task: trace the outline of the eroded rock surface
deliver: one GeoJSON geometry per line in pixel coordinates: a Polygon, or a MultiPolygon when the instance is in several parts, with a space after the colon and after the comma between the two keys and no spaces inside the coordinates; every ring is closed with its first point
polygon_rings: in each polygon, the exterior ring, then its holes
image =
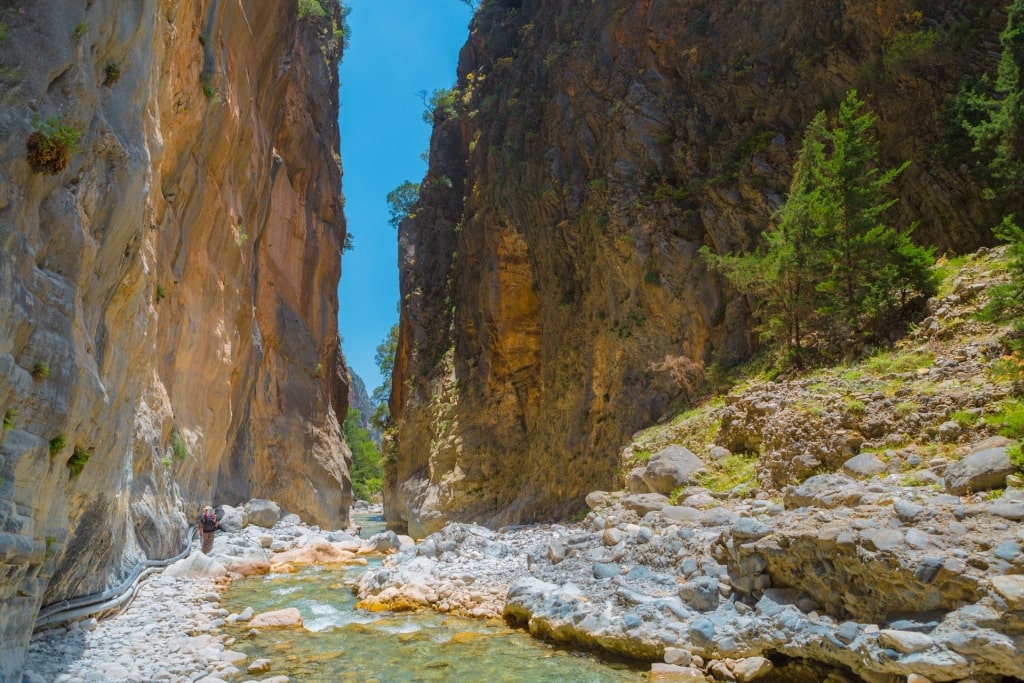
{"type": "Polygon", "coordinates": [[[652,672],[652,681],[676,668],[690,668],[683,680],[825,680],[827,673],[813,673],[813,662],[872,681],[889,679],[947,681],[1024,676],[1024,583],[1024,529],[994,513],[995,506],[1024,498],[1023,491],[1009,489],[996,501],[875,484],[877,497],[824,508],[812,499],[786,510],[766,499],[727,499],[685,523],[668,516],[672,505],[641,515],[624,504],[631,496],[620,493],[594,493],[587,497],[595,507],[581,524],[506,528],[495,532],[474,525],[452,524],[415,545],[407,544],[382,567],[364,572],[357,584],[362,606],[395,609],[429,608],[478,616],[502,616],[543,638],[670,665],[652,672]],[[812,665],[806,676],[795,669],[773,671],[772,661],[785,665],[792,658],[812,665]]]}
{"type": "Polygon", "coordinates": [[[0,50],[0,413],[5,416],[0,449],[0,680],[19,680],[19,665],[39,605],[103,590],[119,582],[138,559],[174,556],[202,505],[269,497],[312,521],[344,527],[350,498],[340,424],[346,405],[345,369],[336,329],[341,246],[344,238],[337,127],[339,43],[312,20],[299,21],[294,3],[128,2],[117,0],[77,3],[47,0],[2,8],[0,50]],[[35,128],[65,126],[79,134],[79,148],[59,173],[37,173],[26,158],[26,141],[35,128]]]}
{"type": "MultiPolygon", "coordinates": [[[[697,254],[702,244],[722,253],[752,246],[784,200],[805,126],[817,110],[829,109],[854,87],[878,114],[881,157],[888,167],[911,159],[898,184],[894,223],[916,226],[914,237],[947,250],[967,250],[986,242],[987,207],[965,167],[921,140],[944,140],[940,113],[968,74],[994,71],[1003,6],[995,0],[960,5],[856,1],[837,3],[681,0],[579,2],[498,0],[481,4],[462,54],[453,105],[436,111],[430,163],[413,216],[400,224],[401,318],[391,406],[397,429],[386,487],[389,523],[420,537],[452,520],[491,525],[561,518],[579,510],[588,491],[616,486],[616,453],[636,430],[653,423],[689,399],[705,367],[726,368],[748,354],[754,342],[747,306],[697,254]],[[897,56],[893,44],[923,46],[897,56]],[[955,39],[969,25],[971,39],[955,39]]],[[[831,444],[771,473],[781,487],[821,467],[833,470],[860,451],[857,439],[842,425],[804,421],[799,427],[829,433],[831,444]]],[[[735,415],[733,441],[718,444],[739,453],[758,449],[744,436],[772,438],[770,431],[743,431],[744,414],[735,415]]],[[[758,409],[772,411],[770,395],[758,409]]]]}

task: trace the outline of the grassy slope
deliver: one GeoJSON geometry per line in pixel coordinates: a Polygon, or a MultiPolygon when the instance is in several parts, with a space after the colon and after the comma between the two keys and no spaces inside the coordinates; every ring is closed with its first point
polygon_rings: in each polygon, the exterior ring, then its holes
{"type": "Polygon", "coordinates": [[[733,387],[725,393],[708,396],[699,405],[637,433],[622,454],[621,473],[644,464],[651,454],[673,443],[686,446],[709,464],[702,484],[714,492],[733,491],[736,495],[777,488],[757,464],[766,456],[764,443],[756,452],[737,453],[716,462],[709,455],[710,448],[723,441],[722,421],[728,405],[740,404],[770,388],[789,414],[813,423],[827,413],[846,426],[867,431],[871,422],[892,426],[891,431],[875,439],[866,439],[859,451],[876,452],[881,460],[891,462],[890,471],[902,485],[942,485],[924,471],[939,458],[957,460],[983,439],[1000,433],[1018,441],[1010,452],[1020,458],[1019,440],[1024,436],[1024,401],[1009,379],[996,371],[1006,347],[1002,342],[1012,326],[980,321],[976,316],[986,302],[988,289],[1005,278],[1007,262],[1003,250],[995,249],[936,263],[943,280],[939,295],[929,304],[928,317],[891,348],[841,366],[818,368],[803,374],[790,374],[783,380],[769,380],[763,368],[752,362],[735,370],[733,387]],[[977,359],[980,371],[969,376],[945,370],[967,360],[969,356],[977,359]],[[954,421],[960,430],[956,438],[940,435],[940,426],[954,421]]]}

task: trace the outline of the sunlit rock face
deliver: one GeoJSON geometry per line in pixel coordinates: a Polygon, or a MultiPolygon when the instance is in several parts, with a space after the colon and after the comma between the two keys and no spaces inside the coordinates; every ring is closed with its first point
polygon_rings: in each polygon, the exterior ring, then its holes
{"type": "Polygon", "coordinates": [[[347,403],[346,373],[337,331],[337,286],[344,235],[337,121],[339,43],[323,25],[341,17],[298,19],[294,2],[106,0],[72,3],[43,0],[0,7],[0,314],[0,411],[5,417],[0,456],[0,680],[20,680],[20,661],[39,606],[111,587],[139,558],[175,555],[200,505],[269,497],[313,524],[345,525],[351,496],[340,424],[347,403]],[[81,136],[65,168],[34,169],[25,142],[35,129],[58,134],[64,125],[81,136]]]}
{"type": "Polygon", "coordinates": [[[495,525],[553,518],[581,509],[585,493],[617,484],[617,453],[632,432],[685,405],[699,370],[724,369],[748,355],[756,342],[746,303],[707,268],[697,252],[703,244],[721,253],[751,247],[785,200],[805,126],[819,109],[832,110],[853,88],[877,115],[881,158],[887,166],[912,161],[896,185],[891,220],[942,251],[965,250],[986,242],[995,214],[969,170],[970,143],[949,126],[949,101],[965,80],[995,70],[1004,3],[989,1],[951,6],[942,3],[665,0],[498,0],[482,3],[461,56],[456,93],[436,111],[430,161],[419,204],[399,229],[402,303],[391,407],[396,425],[385,486],[389,524],[418,536],[451,519],[495,525]]]}

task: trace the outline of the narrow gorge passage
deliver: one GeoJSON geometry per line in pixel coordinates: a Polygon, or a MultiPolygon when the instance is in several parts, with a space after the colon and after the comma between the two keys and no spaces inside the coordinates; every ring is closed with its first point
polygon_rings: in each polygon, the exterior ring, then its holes
{"type": "Polygon", "coordinates": [[[204,682],[473,677],[466,664],[538,678],[579,665],[596,679],[817,683],[1019,683],[1024,680],[1024,295],[1024,0],[807,2],[803,0],[91,0],[85,3],[0,0],[0,682],[162,680],[204,682]],[[180,553],[204,505],[221,515],[210,554],[194,551],[135,586],[134,569],[180,553]],[[101,620],[91,614],[54,626],[51,611],[84,595],[104,606],[126,581],[140,610],[101,620]],[[353,514],[379,510],[384,531],[355,539],[353,514]]]}

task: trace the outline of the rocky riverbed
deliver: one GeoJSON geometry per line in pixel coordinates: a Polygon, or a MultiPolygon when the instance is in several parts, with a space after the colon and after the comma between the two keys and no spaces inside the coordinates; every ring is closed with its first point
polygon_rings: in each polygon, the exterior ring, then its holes
{"type": "MultiPolygon", "coordinates": [[[[684,491],[677,506],[662,495],[594,492],[587,498],[592,510],[582,523],[489,530],[473,525],[451,525],[414,546],[406,545],[382,567],[362,574],[357,587],[362,607],[397,609],[423,607],[478,616],[502,616],[544,638],[655,662],[651,680],[799,681],[1011,681],[1024,679],[1024,491],[1011,488],[993,494],[957,496],[937,490],[901,486],[881,477],[861,482],[841,474],[825,474],[786,490],[784,499],[716,497],[697,487],[684,491]]],[[[948,477],[952,483],[973,460],[989,461],[992,449],[984,448],[948,477]]]]}
{"type": "Polygon", "coordinates": [[[202,554],[196,542],[192,554],[142,582],[134,599],[122,613],[98,620],[92,617],[38,632],[32,638],[23,679],[26,683],[58,683],[166,681],[178,683],[218,683],[224,681],[260,681],[264,683],[287,683],[288,677],[274,674],[272,660],[249,661],[246,655],[232,648],[236,641],[222,632],[227,623],[247,620],[253,628],[300,628],[301,620],[292,610],[256,615],[250,611],[232,615],[220,605],[220,592],[233,578],[289,571],[302,564],[366,564],[366,556],[396,549],[399,543],[393,533],[362,541],[354,535],[357,531],[325,531],[302,523],[296,515],[282,515],[276,503],[256,500],[240,508],[220,507],[221,531],[217,533],[211,556],[202,554]]]}
{"type": "MultiPolygon", "coordinates": [[[[252,628],[302,628],[297,610],[233,614],[221,607],[219,592],[232,578],[293,570],[298,564],[363,564],[369,554],[390,554],[381,567],[365,571],[353,586],[364,609],[427,609],[482,618],[502,617],[545,639],[652,662],[651,681],[815,681],[843,682],[1012,681],[1024,679],[1024,493],[1012,487],[994,493],[955,495],[932,488],[904,487],[881,475],[865,481],[828,473],[787,489],[783,498],[717,496],[696,486],[684,491],[676,505],[655,493],[594,492],[587,498],[592,510],[581,523],[513,527],[494,531],[475,525],[453,524],[417,543],[388,531],[363,541],[348,532],[319,530],[261,500],[238,509],[222,508],[222,527],[210,558],[197,551],[145,582],[125,613],[98,621],[92,618],[36,634],[31,647],[24,681],[179,681],[183,682],[254,681],[285,683],[270,660],[249,661],[225,632],[226,624],[247,621],[252,628]]],[[[954,487],[974,460],[990,462],[992,448],[984,448],[946,476],[954,487]]]]}

